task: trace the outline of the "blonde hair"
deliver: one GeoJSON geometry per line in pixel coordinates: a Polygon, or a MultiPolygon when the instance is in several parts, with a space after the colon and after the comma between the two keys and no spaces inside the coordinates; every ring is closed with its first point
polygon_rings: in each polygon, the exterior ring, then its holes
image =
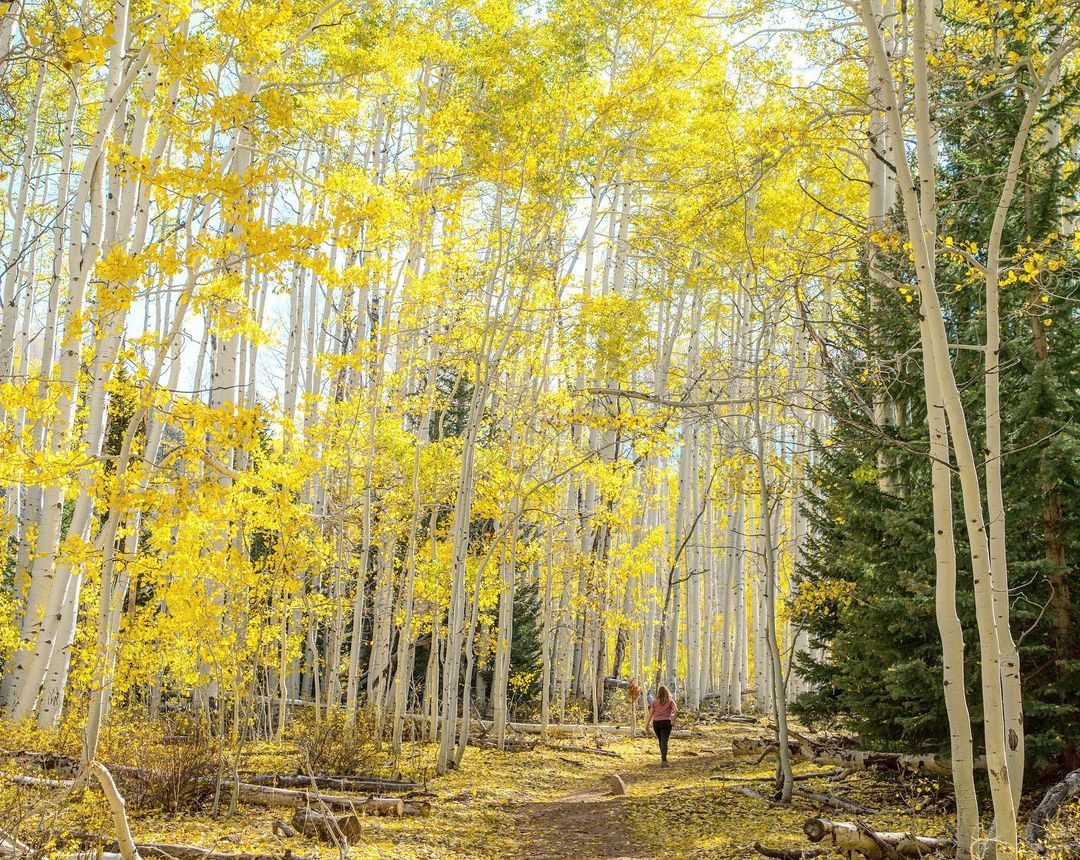
{"type": "Polygon", "coordinates": [[[660,685],[657,691],[656,700],[665,705],[671,698],[670,694],[666,686],[660,685]]]}

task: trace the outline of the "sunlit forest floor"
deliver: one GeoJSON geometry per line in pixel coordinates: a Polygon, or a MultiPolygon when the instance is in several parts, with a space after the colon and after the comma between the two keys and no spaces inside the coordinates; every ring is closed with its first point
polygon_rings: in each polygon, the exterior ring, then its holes
{"type": "MultiPolygon", "coordinates": [[[[672,740],[671,765],[661,770],[653,738],[607,738],[603,748],[619,753],[617,758],[544,747],[515,753],[469,747],[460,769],[438,778],[429,770],[436,748],[421,744],[408,745],[396,768],[400,775],[421,781],[433,807],[427,817],[365,817],[362,837],[349,845],[349,858],[727,858],[755,856],[755,842],[777,849],[812,848],[802,833],[803,822],[816,815],[863,822],[875,829],[945,836],[953,825],[947,786],[928,778],[857,772],[838,778],[835,770],[801,762],[796,768],[801,788],[833,794],[885,812],[861,816],[825,811],[815,802],[796,797],[792,806],[775,804],[744,789],[767,791],[774,769],[773,756],[733,755],[731,742],[738,737],[766,737],[768,730],[764,719],[756,725],[720,723],[695,727],[691,739],[672,740]],[[626,782],[625,796],[611,795],[607,781],[616,772],[626,782]]],[[[337,849],[302,836],[284,837],[273,833],[274,820],[287,820],[291,811],[240,804],[236,814],[209,815],[209,809],[172,815],[139,808],[128,809],[135,842],[183,843],[226,853],[245,852],[283,857],[331,858],[340,856],[337,849]]],[[[10,783],[13,766],[5,762],[0,793],[12,809],[22,809],[25,833],[98,833],[110,839],[114,832],[107,806],[98,791],[86,791],[73,799],[61,790],[10,783]]],[[[296,771],[295,750],[267,745],[246,749],[243,768],[264,773],[296,771]]],[[[43,737],[7,726],[0,733],[6,752],[43,743],[43,737]]],[[[139,742],[137,737],[113,738],[114,747],[139,742]]],[[[586,745],[594,740],[579,738],[559,742],[586,745]]]]}

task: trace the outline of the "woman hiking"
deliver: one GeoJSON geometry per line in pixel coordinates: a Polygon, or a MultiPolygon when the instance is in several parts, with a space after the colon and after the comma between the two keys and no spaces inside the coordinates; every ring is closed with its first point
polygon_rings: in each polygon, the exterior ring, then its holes
{"type": "Polygon", "coordinates": [[[673,721],[678,712],[678,709],[668,690],[665,686],[659,686],[656,697],[650,702],[648,719],[646,725],[646,732],[652,726],[657,738],[661,755],[661,767],[667,767],[668,742],[672,729],[673,721]]]}

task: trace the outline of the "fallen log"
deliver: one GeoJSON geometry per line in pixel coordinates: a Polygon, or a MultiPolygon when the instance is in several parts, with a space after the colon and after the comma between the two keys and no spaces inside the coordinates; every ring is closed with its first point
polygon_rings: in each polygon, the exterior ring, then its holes
{"type": "Polygon", "coordinates": [[[904,860],[904,855],[900,853],[897,849],[887,842],[875,831],[870,828],[861,821],[857,821],[856,825],[860,833],[869,838],[878,848],[885,860],[904,860]]]}
{"type": "Polygon", "coordinates": [[[812,801],[822,806],[847,812],[857,815],[876,815],[885,814],[883,810],[873,808],[829,794],[810,791],[799,787],[793,787],[793,795],[812,801]]]}
{"type": "Polygon", "coordinates": [[[873,832],[857,824],[818,818],[812,818],[805,823],[803,829],[806,836],[812,843],[820,843],[828,839],[830,844],[843,851],[849,852],[854,851],[864,855],[869,860],[887,860],[887,854],[881,843],[901,856],[918,858],[935,853],[951,856],[955,854],[955,842],[945,839],[893,832],[873,832]]]}
{"type": "MultiPolygon", "coordinates": [[[[282,860],[282,855],[241,852],[233,853],[220,852],[197,846],[182,844],[134,842],[134,846],[142,858],[153,857],[166,858],[170,860],[282,860]]],[[[72,834],[81,845],[90,847],[109,853],[119,852],[119,843],[114,839],[109,839],[87,833],[72,834]]],[[[285,857],[290,856],[291,852],[286,852],[285,857]]]]}
{"type": "Polygon", "coordinates": [[[398,791],[405,792],[423,789],[423,785],[419,783],[363,776],[308,776],[300,774],[281,775],[277,774],[245,774],[242,778],[244,783],[254,785],[291,788],[309,788],[313,786],[320,789],[332,789],[343,792],[352,791],[389,793],[398,791]]]}
{"type": "Polygon", "coordinates": [[[1052,818],[1059,808],[1080,793],[1080,768],[1069,774],[1061,781],[1050,788],[1028,819],[1025,829],[1025,839],[1040,853],[1045,853],[1046,849],[1042,842],[1046,835],[1046,823],[1052,818]]]}
{"type": "MultiPolygon", "coordinates": [[[[405,814],[403,801],[399,798],[371,796],[365,797],[324,794],[317,791],[278,788],[241,783],[238,785],[240,802],[271,807],[307,807],[323,805],[334,811],[355,812],[361,814],[368,814],[401,816],[405,814]]],[[[231,786],[231,782],[224,783],[231,786]]]]}
{"type": "Polygon", "coordinates": [[[256,757],[274,755],[272,756],[294,755],[299,754],[300,750],[296,747],[284,747],[270,751],[263,749],[243,749],[236,752],[241,757],[256,757]]]}
{"type": "Polygon", "coordinates": [[[355,841],[360,837],[361,825],[359,817],[352,813],[341,815],[330,814],[299,806],[292,815],[291,824],[301,835],[338,845],[343,841],[355,841]]]}
{"type": "Polygon", "coordinates": [[[59,770],[74,776],[80,769],[80,763],[77,758],[63,754],[57,753],[20,750],[21,751],[4,751],[1,755],[21,764],[28,764],[46,770],[59,770]]]}
{"type": "MultiPolygon", "coordinates": [[[[287,707],[315,707],[317,703],[314,699],[294,698],[288,698],[284,701],[287,707]]],[[[256,699],[264,702],[269,701],[275,705],[280,704],[281,700],[278,696],[269,696],[262,694],[255,697],[256,699]]]]}
{"type": "Polygon", "coordinates": [[[772,801],[765,795],[752,787],[743,785],[738,785],[734,786],[729,786],[727,790],[733,793],[740,794],[750,798],[760,800],[771,803],[772,801]]]}
{"type": "Polygon", "coordinates": [[[138,843],[134,844],[142,857],[161,857],[173,860],[281,860],[280,855],[272,855],[242,852],[238,853],[227,853],[219,852],[197,846],[178,844],[156,843],[138,843]]]}
{"type": "Polygon", "coordinates": [[[40,777],[36,777],[18,774],[9,774],[5,776],[16,784],[34,787],[41,787],[53,789],[62,789],[66,790],[72,788],[75,783],[75,779],[66,779],[62,780],[40,777]]]}
{"type": "Polygon", "coordinates": [[[28,856],[32,853],[32,849],[12,834],[0,829],[0,857],[16,858],[28,856]]]}
{"type": "MultiPolygon", "coordinates": [[[[908,754],[853,750],[830,747],[816,747],[804,741],[793,740],[788,744],[791,755],[821,764],[829,764],[852,770],[888,770],[917,773],[930,773],[951,775],[951,764],[947,759],[931,754],[908,754]]],[[[777,747],[775,740],[768,738],[736,738],[731,741],[734,753],[766,752],[777,747]]],[[[985,767],[985,761],[980,758],[975,763],[976,768],[985,767]]]]}
{"type": "MultiPolygon", "coordinates": [[[[816,779],[831,779],[841,775],[845,772],[839,768],[834,770],[796,775],[792,778],[794,782],[806,781],[816,779]]],[[[717,773],[710,776],[709,779],[714,780],[722,780],[735,783],[744,782],[760,782],[762,777],[756,776],[741,777],[728,775],[727,773],[717,773]]]]}
{"type": "Polygon", "coordinates": [[[540,740],[522,740],[505,738],[502,747],[496,742],[485,737],[470,736],[468,744],[481,749],[500,749],[505,752],[528,752],[533,750],[540,745],[540,740]]]}
{"type": "Polygon", "coordinates": [[[775,849],[764,846],[759,842],[754,842],[754,849],[757,853],[775,860],[809,860],[816,857],[824,856],[830,853],[827,849],[775,849]]]}
{"type": "Polygon", "coordinates": [[[555,750],[581,753],[621,759],[621,754],[612,750],[608,750],[570,745],[561,745],[549,743],[545,744],[546,748],[555,750]]]}
{"type": "MultiPolygon", "coordinates": [[[[933,773],[951,776],[952,768],[949,760],[932,754],[921,755],[836,749],[815,750],[809,757],[816,763],[831,764],[850,769],[873,770],[891,770],[915,773],[933,773]]],[[[985,763],[978,759],[975,763],[975,768],[985,767],[985,763]]]]}
{"type": "Polygon", "coordinates": [[[747,716],[727,714],[723,714],[707,711],[700,711],[697,715],[697,722],[700,724],[706,724],[729,723],[740,725],[751,725],[756,726],[760,725],[759,719],[747,716]]]}
{"type": "MultiPolygon", "coordinates": [[[[364,814],[390,815],[425,814],[420,812],[407,813],[400,798],[384,797],[374,795],[360,796],[324,794],[317,790],[280,788],[241,781],[239,785],[239,800],[257,805],[293,807],[310,805],[321,802],[333,809],[354,811],[364,814]]],[[[55,788],[70,789],[74,784],[74,780],[56,780],[18,775],[12,775],[11,779],[18,784],[55,788]]],[[[418,783],[401,783],[395,787],[409,787],[422,788],[418,783]]],[[[139,772],[136,768],[118,768],[122,772],[139,772]]],[[[302,783],[305,778],[310,786],[310,778],[297,777],[297,781],[302,783]]],[[[232,780],[226,780],[222,784],[232,788],[232,780]]]]}

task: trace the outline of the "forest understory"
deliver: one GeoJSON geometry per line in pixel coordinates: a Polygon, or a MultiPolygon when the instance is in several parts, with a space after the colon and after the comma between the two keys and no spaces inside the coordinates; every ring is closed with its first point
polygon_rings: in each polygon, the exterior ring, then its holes
{"type": "MultiPolygon", "coordinates": [[[[812,818],[853,822],[875,833],[906,833],[948,841],[955,825],[947,776],[906,771],[839,768],[802,759],[793,767],[799,788],[790,805],[771,799],[776,773],[774,731],[767,716],[731,718],[705,713],[686,722],[690,737],[673,739],[669,767],[661,769],[654,737],[551,732],[546,745],[535,734],[512,734],[508,750],[470,746],[459,768],[439,777],[430,767],[434,746],[408,741],[398,759],[390,751],[352,750],[364,759],[367,776],[388,780],[380,793],[418,806],[411,815],[360,814],[353,830],[326,839],[295,832],[292,809],[242,801],[230,812],[232,762],[237,762],[241,781],[249,774],[312,774],[312,735],[301,735],[299,742],[249,744],[239,749],[207,743],[201,752],[189,739],[129,720],[102,740],[103,754],[126,797],[128,824],[141,856],[191,860],[206,850],[206,860],[271,860],[275,858],[525,858],[700,858],[849,856],[828,837],[819,844],[810,843],[803,829],[812,818]],[[223,762],[225,779],[217,815],[213,813],[215,774],[223,762]],[[164,811],[161,800],[180,802],[180,810],[164,811]],[[210,788],[200,792],[193,783],[201,773],[210,788]],[[624,783],[625,793],[612,785],[615,774],[624,783]]],[[[1,836],[34,847],[30,856],[90,856],[117,851],[115,818],[98,786],[73,790],[66,785],[79,756],[66,737],[0,723],[3,757],[0,797],[1,836]]],[[[1043,857],[1074,857],[1080,834],[1080,799],[1064,804],[1047,823],[1043,857]]],[[[1043,794],[1035,791],[1020,810],[1028,814],[1043,794]]],[[[320,790],[328,799],[341,793],[329,788],[320,790]]],[[[304,805],[318,810],[315,797],[304,805]]]]}

